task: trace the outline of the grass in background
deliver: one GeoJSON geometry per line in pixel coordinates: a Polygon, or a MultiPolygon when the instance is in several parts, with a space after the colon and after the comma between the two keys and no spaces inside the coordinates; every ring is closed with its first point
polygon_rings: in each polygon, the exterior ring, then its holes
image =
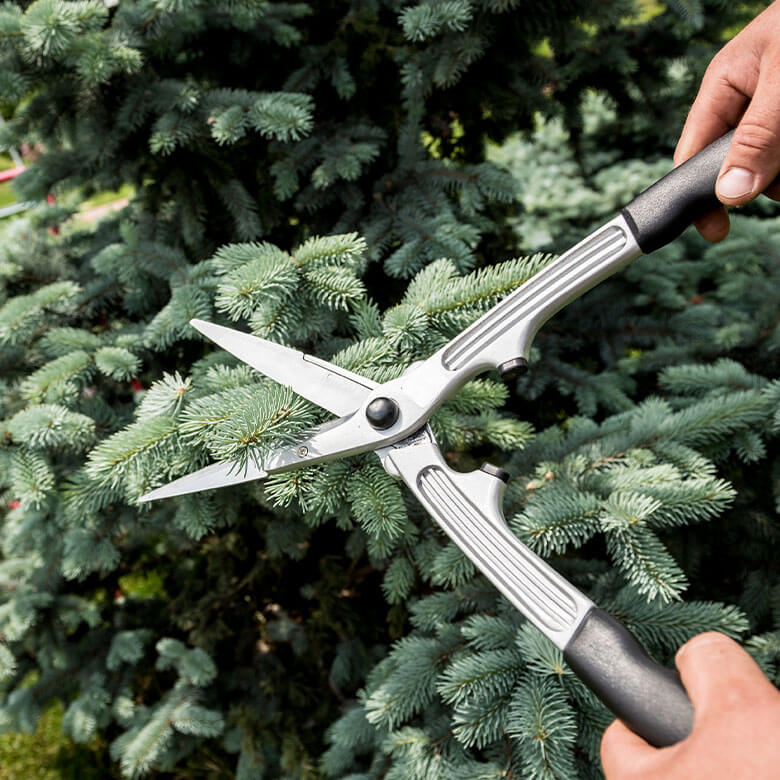
{"type": "Polygon", "coordinates": [[[11,205],[17,202],[17,197],[12,188],[12,182],[4,182],[0,184],[0,208],[11,205]]]}
{"type": "MultiPolygon", "coordinates": [[[[0,208],[2,208],[16,203],[18,199],[16,194],[13,190],[12,181],[0,183],[0,208]]],[[[16,167],[16,164],[8,154],[0,153],[0,171],[16,167]]]]}
{"type": "Polygon", "coordinates": [[[63,735],[61,730],[62,706],[58,704],[49,708],[41,717],[36,731],[32,734],[11,733],[0,736],[0,780],[105,780],[112,776],[106,745],[97,738],[84,745],[77,744],[63,735]]]}
{"type": "Polygon", "coordinates": [[[93,208],[120,200],[125,199],[132,199],[135,193],[135,188],[130,184],[125,184],[119,190],[111,192],[101,192],[86,200],[79,207],[81,211],[93,208]]]}
{"type": "MultiPolygon", "coordinates": [[[[124,199],[131,199],[135,191],[131,184],[126,184],[116,191],[99,193],[81,203],[79,207],[79,211],[86,211],[90,209],[124,199]]],[[[18,202],[18,198],[13,188],[13,181],[0,183],[0,209],[18,202]]],[[[0,152],[0,171],[15,167],[15,163],[9,155],[0,152]]]]}

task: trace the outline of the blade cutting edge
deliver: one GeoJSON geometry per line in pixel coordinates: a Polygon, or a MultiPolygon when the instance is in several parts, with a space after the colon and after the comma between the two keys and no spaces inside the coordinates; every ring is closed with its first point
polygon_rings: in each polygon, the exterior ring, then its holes
{"type": "Polygon", "coordinates": [[[236,330],[194,318],[190,324],[216,344],[275,381],[290,387],[301,396],[336,415],[344,416],[358,409],[378,383],[325,361],[279,344],[236,330]]]}
{"type": "Polygon", "coordinates": [[[142,502],[223,487],[263,478],[273,473],[292,470],[337,458],[376,449],[386,442],[387,436],[369,425],[364,416],[352,414],[336,420],[332,420],[301,434],[308,437],[285,445],[269,454],[263,461],[263,467],[249,463],[246,469],[236,469],[235,463],[220,462],[184,476],[141,497],[142,502]]]}
{"type": "Polygon", "coordinates": [[[223,487],[265,477],[267,472],[250,463],[246,470],[236,470],[235,464],[227,462],[219,462],[206,467],[171,482],[144,495],[138,499],[140,503],[223,487]]]}

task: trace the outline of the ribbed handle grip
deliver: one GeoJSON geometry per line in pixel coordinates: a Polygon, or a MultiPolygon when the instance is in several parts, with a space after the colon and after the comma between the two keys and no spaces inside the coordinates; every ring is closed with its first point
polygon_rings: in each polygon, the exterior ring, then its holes
{"type": "Polygon", "coordinates": [[[588,598],[516,538],[506,524],[501,505],[505,484],[501,470],[488,465],[469,473],[456,472],[446,464],[428,425],[406,440],[377,451],[389,473],[403,479],[448,536],[509,601],[562,650],[571,668],[622,721],[652,744],[660,746],[675,743],[689,734],[693,710],[677,673],[662,666],[650,657],[627,629],[595,605],[588,598]]]}
{"type": "Polygon", "coordinates": [[[618,216],[594,232],[541,270],[448,343],[436,356],[446,370],[469,376],[487,368],[498,367],[508,360],[520,356],[526,357],[533,337],[541,325],[566,305],[637,258],[641,253],[628,225],[622,216],[618,216]]]}
{"type": "Polygon", "coordinates": [[[426,426],[411,445],[387,448],[383,461],[388,471],[404,479],[423,505],[452,540],[506,598],[559,647],[564,648],[581,620],[593,605],[589,599],[520,541],[506,525],[501,506],[505,485],[500,476],[500,470],[490,467],[468,473],[456,472],[446,464],[436,443],[426,426]]]}
{"type": "Polygon", "coordinates": [[[692,728],[693,708],[677,671],[664,667],[655,661],[624,626],[599,608],[594,607],[586,616],[564,650],[564,658],[572,669],[620,720],[649,743],[657,747],[669,746],[687,737],[692,728]]]}

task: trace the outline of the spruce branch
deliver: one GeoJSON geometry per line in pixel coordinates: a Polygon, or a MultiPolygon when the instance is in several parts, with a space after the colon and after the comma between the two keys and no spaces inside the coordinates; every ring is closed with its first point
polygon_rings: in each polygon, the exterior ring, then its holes
{"type": "Polygon", "coordinates": [[[140,359],[127,349],[120,347],[102,347],[95,353],[95,364],[100,372],[116,380],[128,380],[138,373],[140,366],[140,359]]]}
{"type": "Polygon", "coordinates": [[[294,442],[304,428],[310,427],[315,421],[311,404],[295,395],[290,388],[267,382],[263,384],[232,389],[197,400],[186,409],[182,416],[181,432],[187,439],[198,441],[207,447],[215,459],[234,463],[237,469],[245,469],[250,462],[260,467],[266,454],[274,449],[294,442]],[[231,402],[227,409],[223,404],[228,398],[231,402]]]}
{"type": "Polygon", "coordinates": [[[435,679],[441,660],[442,649],[439,642],[433,638],[407,637],[398,642],[388,656],[392,671],[380,686],[373,691],[366,701],[366,718],[369,723],[386,727],[391,729],[403,722],[411,715],[422,710],[435,696],[435,679]]]}
{"type": "Polygon", "coordinates": [[[528,777],[541,779],[574,776],[573,753],[576,724],[574,713],[567,701],[561,685],[553,680],[528,674],[513,694],[507,721],[507,732],[519,741],[523,769],[528,777]]]}
{"type": "Polygon", "coordinates": [[[62,405],[54,404],[42,404],[30,406],[19,412],[4,424],[14,441],[36,450],[56,449],[65,450],[79,450],[89,446],[95,434],[95,421],[89,416],[71,411],[62,405]]]}
{"type": "Polygon", "coordinates": [[[404,9],[399,18],[403,28],[405,36],[411,41],[420,41],[436,35],[443,29],[459,32],[465,29],[473,14],[471,3],[466,0],[446,0],[442,2],[426,2],[404,9]]]}
{"type": "Polygon", "coordinates": [[[192,381],[190,377],[183,378],[178,371],[173,374],[164,374],[162,379],[155,381],[145,393],[136,413],[138,420],[160,415],[167,415],[175,417],[183,406],[185,398],[192,390],[192,381]]]}
{"type": "Polygon", "coordinates": [[[93,449],[88,457],[86,467],[86,475],[100,484],[113,488],[128,484],[131,476],[138,472],[151,476],[161,468],[164,474],[169,470],[173,452],[176,445],[176,425],[173,419],[163,414],[149,420],[137,422],[105,439],[93,449]]]}

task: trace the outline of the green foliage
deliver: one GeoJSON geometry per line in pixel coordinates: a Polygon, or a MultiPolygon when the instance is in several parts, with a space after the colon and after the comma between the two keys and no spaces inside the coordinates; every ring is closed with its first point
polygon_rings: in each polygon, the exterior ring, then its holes
{"type": "Polygon", "coordinates": [[[573,751],[576,723],[574,712],[567,702],[563,688],[553,680],[532,677],[518,686],[510,706],[507,731],[518,739],[523,769],[528,776],[541,778],[561,776],[573,776],[575,772],[573,751]]]}
{"type": "MultiPolygon", "coordinates": [[[[564,664],[561,653],[514,611],[370,454],[152,505],[136,504],[143,492],[216,460],[256,464],[327,415],[206,342],[189,323],[192,317],[221,322],[321,357],[379,382],[426,358],[663,171],[701,69],[724,33],[747,20],[754,4],[681,3],[644,15],[630,2],[524,3],[475,0],[316,3],[37,0],[0,6],[0,147],[34,144],[37,157],[16,183],[20,198],[40,203],[0,229],[0,723],[5,730],[33,731],[60,701],[68,754],[94,751],[101,776],[422,778],[597,777],[598,742],[610,716],[564,664]],[[93,225],[69,219],[83,198],[124,187],[130,204],[93,225]]],[[[527,376],[506,386],[488,372],[440,407],[431,421],[449,464],[468,471],[487,458],[512,472],[503,507],[511,529],[602,606],[621,618],[662,661],[696,632],[716,628],[741,639],[774,681],[780,667],[780,584],[773,565],[780,473],[773,446],[779,428],[777,218],[758,203],[735,218],[731,239],[710,248],[689,235],[635,264],[556,316],[538,335],[527,376]]]]}
{"type": "Polygon", "coordinates": [[[0,777],[4,780],[16,780],[23,777],[38,780],[98,780],[111,776],[111,768],[108,760],[102,757],[103,744],[98,736],[86,744],[77,744],[63,734],[62,728],[63,714],[61,705],[54,704],[41,714],[35,733],[10,733],[0,736],[0,777]]]}

